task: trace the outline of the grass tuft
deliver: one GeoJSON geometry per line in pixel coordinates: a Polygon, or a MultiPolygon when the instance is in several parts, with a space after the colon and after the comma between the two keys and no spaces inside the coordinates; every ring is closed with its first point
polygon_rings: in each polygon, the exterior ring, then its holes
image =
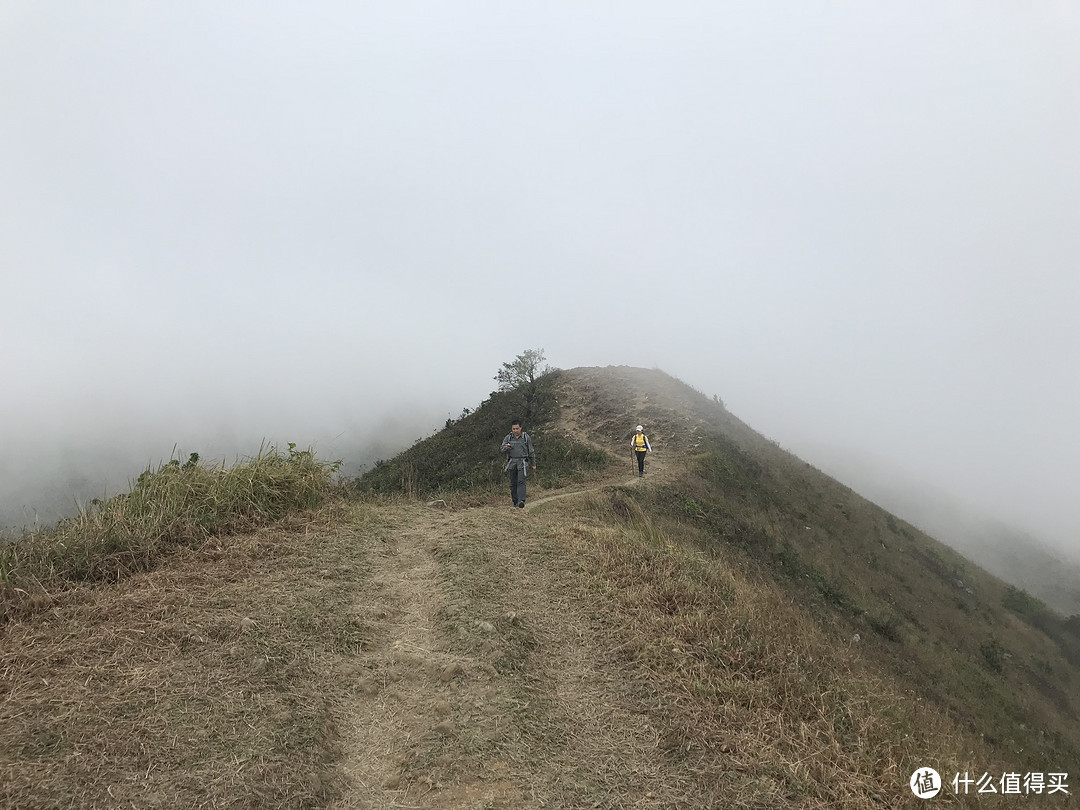
{"type": "Polygon", "coordinates": [[[36,592],[62,589],[76,583],[116,581],[132,573],[151,569],[162,555],[175,548],[197,544],[211,537],[278,520],[289,514],[317,507],[332,489],[331,476],[337,465],[319,462],[310,450],[299,451],[291,444],[285,454],[272,447],[261,449],[257,456],[230,468],[211,468],[199,463],[195,453],[184,465],[175,459],[155,469],[149,468],[140,475],[128,493],[93,502],[78,515],[0,546],[0,594],[26,597],[36,592]]]}

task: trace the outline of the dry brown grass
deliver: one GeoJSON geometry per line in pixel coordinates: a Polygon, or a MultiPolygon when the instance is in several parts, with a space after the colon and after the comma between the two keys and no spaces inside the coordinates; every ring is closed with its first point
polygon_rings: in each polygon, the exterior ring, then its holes
{"type": "MultiPolygon", "coordinates": [[[[978,742],[869,672],[855,648],[838,647],[774,585],[757,581],[684,538],[666,535],[618,489],[550,502],[530,512],[484,507],[451,511],[404,503],[358,504],[180,554],[158,569],[115,584],[70,590],[36,614],[5,626],[0,661],[0,807],[203,807],[648,808],[878,808],[910,805],[907,778],[917,765],[946,769],[995,765],[978,742]],[[358,775],[378,774],[386,806],[366,800],[358,775]],[[379,744],[358,709],[363,705],[395,733],[379,744]],[[453,682],[442,682],[436,671],[444,659],[465,663],[453,682]],[[449,733],[433,729],[445,717],[449,733]]],[[[1045,796],[1039,806],[1062,806],[1045,796]]]]}
{"type": "MultiPolygon", "coordinates": [[[[590,496],[552,516],[568,559],[577,559],[593,593],[610,609],[607,633],[617,665],[639,684],[640,697],[657,727],[663,729],[662,756],[709,798],[686,806],[749,808],[874,808],[904,806],[914,800],[906,784],[915,768],[933,764],[941,773],[981,768],[1002,772],[1015,768],[949,719],[876,675],[862,658],[856,645],[839,645],[773,584],[750,579],[736,568],[679,537],[666,537],[642,514],[615,493],[590,496]]],[[[1045,806],[1063,806],[1061,802],[1042,797],[1045,806]]]]}
{"type": "MultiPolygon", "coordinates": [[[[490,510],[463,517],[457,530],[441,540],[438,553],[454,608],[442,616],[443,626],[459,650],[481,661],[491,674],[492,689],[479,710],[464,696],[454,707],[463,714],[495,716],[495,724],[464,725],[458,744],[459,757],[475,763],[500,763],[502,778],[515,785],[519,794],[532,798],[506,807],[701,807],[701,786],[656,755],[661,733],[637,703],[635,679],[612,664],[604,625],[574,572],[561,558],[557,536],[543,523],[507,510],[490,510]],[[497,631],[489,636],[470,631],[469,617],[489,619],[497,631]]],[[[431,769],[439,750],[411,763],[422,773],[431,769]]]]}
{"type": "Polygon", "coordinates": [[[156,570],[135,575],[116,585],[73,588],[42,604],[37,614],[8,622],[0,631],[0,808],[110,807],[321,808],[340,786],[331,708],[342,687],[322,677],[324,657],[340,655],[363,643],[366,629],[340,607],[363,572],[364,544],[378,532],[371,523],[357,519],[347,530],[338,523],[339,508],[328,508],[230,539],[227,544],[182,551],[156,570]]]}
{"type": "MultiPolygon", "coordinates": [[[[906,781],[916,766],[963,767],[981,747],[945,721],[872,676],[852,649],[836,649],[777,589],[747,581],[729,567],[655,531],[645,532],[613,510],[605,493],[538,507],[535,519],[490,512],[467,516],[457,534],[443,539],[438,553],[460,609],[447,616],[446,627],[469,654],[486,656],[500,677],[505,718],[501,734],[461,740],[475,757],[490,750],[510,765],[508,774],[544,807],[748,808],[875,808],[903,806],[911,797],[906,781]],[[461,614],[491,618],[500,630],[495,640],[462,631],[461,614]],[[512,612],[516,622],[499,620],[512,612]]],[[[443,749],[413,761],[421,773],[428,771],[443,749]]]]}

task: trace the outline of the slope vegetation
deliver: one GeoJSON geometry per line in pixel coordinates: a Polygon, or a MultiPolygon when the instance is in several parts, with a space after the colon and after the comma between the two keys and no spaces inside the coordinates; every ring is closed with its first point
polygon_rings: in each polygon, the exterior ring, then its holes
{"type": "MultiPolygon", "coordinates": [[[[110,583],[73,584],[10,614],[0,629],[0,807],[581,808],[874,808],[920,806],[907,785],[915,768],[933,767],[942,773],[1066,772],[1078,761],[1077,674],[1070,624],[826,477],[753,432],[716,403],[658,371],[611,367],[557,372],[547,381],[550,400],[527,417],[541,459],[525,511],[509,507],[496,447],[521,403],[500,395],[361,479],[355,494],[251,531],[182,546],[110,583]],[[656,447],[645,480],[632,473],[627,443],[637,422],[645,423],[656,447]]],[[[994,806],[1068,807],[1068,795],[989,796],[994,806]]],[[[956,806],[987,806],[973,788],[969,796],[949,797],[956,806]]]]}

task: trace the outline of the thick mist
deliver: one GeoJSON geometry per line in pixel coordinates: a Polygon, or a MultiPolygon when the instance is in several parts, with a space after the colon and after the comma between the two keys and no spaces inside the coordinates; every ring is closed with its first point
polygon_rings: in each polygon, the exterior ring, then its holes
{"type": "Polygon", "coordinates": [[[1075,552],[1080,546],[1073,491],[1080,476],[1080,318],[1080,212],[1079,12],[1071,6],[1028,8],[979,4],[848,7],[796,4],[660,8],[647,4],[456,5],[323,3],[256,10],[236,3],[131,4],[9,2],[0,7],[0,416],[0,514],[23,522],[37,509],[122,488],[147,465],[192,451],[226,461],[291,441],[357,467],[426,435],[487,396],[499,365],[526,348],[543,347],[557,366],[624,364],[661,368],[725,402],[741,419],[810,461],[865,452],[968,505],[1075,552]]]}

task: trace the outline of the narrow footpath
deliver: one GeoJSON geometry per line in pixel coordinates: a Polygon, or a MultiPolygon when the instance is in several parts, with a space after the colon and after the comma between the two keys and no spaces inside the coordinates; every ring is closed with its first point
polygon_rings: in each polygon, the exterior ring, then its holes
{"type": "MultiPolygon", "coordinates": [[[[536,497],[525,511],[483,506],[459,512],[413,503],[395,505],[386,525],[393,526],[369,552],[369,570],[352,610],[372,630],[370,643],[336,665],[336,676],[353,679],[352,697],[336,721],[344,742],[344,771],[349,789],[333,808],[507,808],[660,806],[678,803],[683,788],[678,779],[658,778],[660,733],[645,714],[635,710],[634,686],[613,663],[603,624],[581,588],[583,574],[564,552],[565,523],[544,518],[543,502],[575,492],[536,497]]],[[[638,485],[638,477],[620,483],[638,485]]]]}

